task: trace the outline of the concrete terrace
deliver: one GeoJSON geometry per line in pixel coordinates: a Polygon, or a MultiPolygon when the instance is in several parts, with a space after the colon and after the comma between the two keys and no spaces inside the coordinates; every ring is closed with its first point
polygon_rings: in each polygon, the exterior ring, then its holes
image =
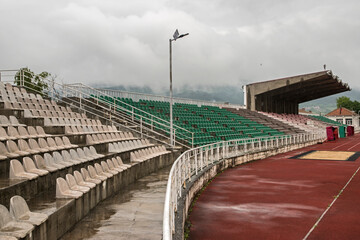
{"type": "Polygon", "coordinates": [[[74,226],[75,227],[60,239],[121,239],[162,239],[162,229],[163,207],[167,181],[170,167],[167,167],[155,173],[140,179],[119,193],[104,201],[86,217],[74,226]]]}

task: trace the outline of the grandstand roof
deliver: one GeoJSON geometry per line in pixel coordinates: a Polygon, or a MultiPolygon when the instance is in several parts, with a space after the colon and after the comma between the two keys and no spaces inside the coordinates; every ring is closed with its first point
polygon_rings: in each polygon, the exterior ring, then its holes
{"type": "Polygon", "coordinates": [[[342,107],[338,108],[332,111],[325,115],[328,116],[353,116],[357,115],[356,113],[346,108],[342,107]]]}
{"type": "Polygon", "coordinates": [[[335,75],[329,70],[290,77],[278,79],[250,84],[246,86],[247,94],[247,101],[248,109],[272,112],[298,113],[298,104],[331,95],[351,90],[348,84],[344,83],[335,75]]]}

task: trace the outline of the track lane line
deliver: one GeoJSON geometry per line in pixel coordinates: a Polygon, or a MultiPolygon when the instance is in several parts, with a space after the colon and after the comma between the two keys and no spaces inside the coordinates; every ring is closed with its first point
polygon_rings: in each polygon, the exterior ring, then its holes
{"type": "Polygon", "coordinates": [[[312,232],[317,226],[323,218],[325,215],[334,204],[339,197],[345,189],[355,176],[356,175],[360,168],[359,166],[357,169],[348,181],[340,191],[338,194],[327,208],[319,218],[316,222],[303,239],[304,240],[305,240],[309,237],[312,232]]]}
{"type": "Polygon", "coordinates": [[[359,143],[355,145],[350,148],[347,149],[349,150],[360,144],[360,141],[359,143]]]}
{"type": "Polygon", "coordinates": [[[349,144],[351,143],[348,142],[346,142],[338,146],[333,148],[332,150],[334,150],[344,145],[349,144]]]}

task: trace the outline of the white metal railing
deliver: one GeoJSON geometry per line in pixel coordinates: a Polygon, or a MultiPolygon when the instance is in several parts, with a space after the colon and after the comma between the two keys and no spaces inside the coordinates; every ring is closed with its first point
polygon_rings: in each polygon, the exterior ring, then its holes
{"type": "MultiPolygon", "coordinates": [[[[170,97],[168,96],[164,96],[151,94],[139,93],[123,91],[119,90],[107,89],[100,89],[96,88],[96,90],[101,92],[104,94],[109,95],[114,97],[125,98],[130,98],[136,101],[142,100],[155,101],[170,102],[170,97]]],[[[221,108],[225,107],[234,108],[245,108],[245,106],[244,105],[221,102],[206,101],[193,99],[181,98],[176,98],[177,97],[173,98],[173,103],[193,104],[199,106],[205,105],[208,106],[216,106],[221,108]]],[[[77,86],[79,84],[73,84],[73,86],[77,86]]]]}
{"type": "MultiPolygon", "coordinates": [[[[104,92],[81,83],[74,84],[63,84],[63,92],[64,96],[71,97],[76,97],[80,99],[80,100],[94,98],[97,103],[101,103],[106,106],[117,115],[120,111],[130,116],[129,120],[134,124],[140,124],[133,120],[138,120],[140,123],[142,129],[144,125],[148,124],[151,130],[162,130],[168,133],[173,130],[173,142],[188,148],[188,146],[182,142],[189,142],[193,147],[194,141],[194,133],[186,129],[181,127],[174,124],[173,129],[171,129],[169,121],[163,119],[149,113],[141,109],[135,107],[119,99],[104,92]]],[[[170,138],[166,134],[161,136],[165,138],[170,138]]]]}
{"type": "MultiPolygon", "coordinates": [[[[139,134],[148,138],[153,139],[164,144],[169,145],[168,141],[161,141],[160,138],[165,139],[169,138],[167,134],[155,131],[156,126],[148,126],[156,123],[164,128],[169,128],[169,125],[164,122],[157,122],[156,119],[151,119],[133,112],[130,118],[128,113],[124,113],[128,109],[120,111],[114,111],[119,109],[112,105],[102,101],[103,104],[107,104],[107,108],[99,104],[95,107],[101,108],[105,111],[111,111],[111,114],[109,118],[104,117],[100,112],[99,109],[92,108],[88,103],[94,103],[89,100],[91,97],[86,91],[82,92],[78,91],[79,89],[74,89],[70,86],[57,83],[51,76],[46,78],[40,77],[43,82],[47,84],[47,87],[42,91],[37,90],[33,80],[29,81],[25,81],[35,77],[25,70],[0,70],[0,78],[2,82],[18,85],[33,93],[43,95],[44,97],[48,97],[59,102],[63,102],[65,98],[66,98],[66,103],[73,107],[77,107],[84,112],[88,112],[102,120],[107,121],[113,125],[120,126],[128,130],[139,134]],[[128,121],[126,122],[133,125],[119,124],[119,119],[128,121]],[[80,96],[79,100],[75,100],[67,97],[70,96],[80,96]],[[149,124],[145,121],[152,121],[149,124]]],[[[191,142],[194,138],[193,133],[189,132],[190,137],[186,139],[191,142]]],[[[188,146],[177,141],[177,144],[184,146],[188,148],[188,146]]],[[[178,132],[177,136],[182,136],[178,132]]],[[[177,129],[174,129],[175,134],[177,129]]],[[[184,130],[184,132],[188,130],[184,130]]]]}
{"type": "Polygon", "coordinates": [[[182,190],[185,189],[187,184],[192,181],[194,176],[202,174],[204,169],[208,167],[216,164],[221,160],[242,155],[253,152],[275,149],[284,146],[294,144],[304,143],[316,140],[325,140],[325,134],[303,133],[301,134],[289,135],[274,137],[240,140],[235,140],[211,144],[191,149],[185,152],[176,159],[170,171],[166,192],[164,207],[163,224],[163,240],[171,240],[175,230],[175,218],[179,199],[182,195],[182,190]]]}

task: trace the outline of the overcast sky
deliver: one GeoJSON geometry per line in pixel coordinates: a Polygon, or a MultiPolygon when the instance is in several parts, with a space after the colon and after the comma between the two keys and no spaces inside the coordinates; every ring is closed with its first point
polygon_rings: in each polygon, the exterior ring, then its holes
{"type": "Polygon", "coordinates": [[[200,87],[210,85],[232,85],[240,88],[243,84],[318,71],[322,71],[324,64],[353,88],[360,89],[359,71],[360,47],[360,1],[310,0],[163,0],[81,0],[75,1],[61,0],[0,0],[0,69],[15,69],[26,66],[36,72],[48,71],[58,76],[58,80],[67,83],[81,82],[91,84],[151,86],[158,88],[167,88],[169,80],[169,40],[177,27],[180,33],[190,32],[189,36],[173,43],[173,72],[174,88],[186,85],[200,87]]]}

